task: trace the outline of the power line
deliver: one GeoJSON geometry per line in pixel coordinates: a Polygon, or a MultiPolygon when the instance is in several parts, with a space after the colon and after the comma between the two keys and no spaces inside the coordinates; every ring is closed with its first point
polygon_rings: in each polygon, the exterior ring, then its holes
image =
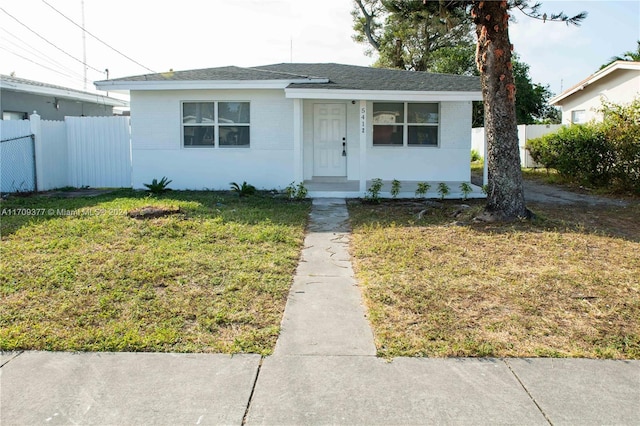
{"type": "Polygon", "coordinates": [[[102,40],[68,17],[61,12],[45,0],[41,1],[48,6],[67,20],[79,28],[84,32],[92,37],[104,45],[127,59],[145,69],[153,73],[157,73],[156,72],[121,52],[102,40]]]}
{"type": "Polygon", "coordinates": [[[89,65],[60,48],[35,31],[5,10],[4,8],[0,7],[0,9],[6,14],[28,30],[55,48],[76,61],[90,68],[99,73],[104,74],[104,71],[100,70],[89,65]]]}
{"type": "Polygon", "coordinates": [[[3,37],[4,41],[5,40],[14,46],[28,53],[48,62],[53,66],[57,67],[66,72],[70,74],[68,75],[75,74],[79,78],[81,78],[81,75],[63,64],[57,61],[45,53],[26,42],[5,29],[4,28],[0,28],[6,34],[17,41],[13,41],[3,37]]]}
{"type": "Polygon", "coordinates": [[[42,64],[35,61],[19,54],[5,47],[0,45],[0,49],[4,50],[12,54],[30,62],[41,67],[53,72],[74,80],[81,81],[83,81],[79,78],[73,77],[72,75],[59,71],[42,64]]]}

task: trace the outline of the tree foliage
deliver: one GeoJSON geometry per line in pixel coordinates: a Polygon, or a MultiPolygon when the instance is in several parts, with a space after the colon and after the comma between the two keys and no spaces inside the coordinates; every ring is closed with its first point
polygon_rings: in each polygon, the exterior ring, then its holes
{"type": "Polygon", "coordinates": [[[532,82],[529,72],[529,65],[521,61],[518,56],[514,54],[512,58],[512,63],[516,89],[516,115],[518,124],[533,124],[541,122],[556,124],[560,124],[560,113],[558,109],[548,104],[549,99],[553,96],[548,87],[532,82]]]}
{"type": "Polygon", "coordinates": [[[460,11],[449,14],[432,13],[424,7],[423,0],[355,0],[352,13],[355,33],[353,39],[357,42],[369,46],[365,52],[369,55],[378,54],[378,59],[375,66],[420,71],[440,72],[470,75],[474,73],[475,65],[468,54],[474,50],[471,22],[467,14],[460,11]]]}
{"type": "Polygon", "coordinates": [[[640,40],[637,41],[637,46],[635,51],[629,51],[625,52],[618,56],[611,57],[608,62],[602,65],[599,69],[602,69],[617,61],[637,62],[640,61],[640,40]]]}
{"type": "MultiPolygon", "coordinates": [[[[425,10],[423,1],[355,0],[352,13],[355,33],[354,40],[367,46],[366,53],[370,55],[377,53],[379,58],[373,66],[462,75],[480,75],[475,59],[476,44],[472,36],[470,15],[461,9],[453,19],[449,14],[425,10]]],[[[518,124],[553,123],[560,123],[560,113],[558,109],[548,105],[548,101],[553,95],[546,86],[533,83],[529,75],[529,66],[515,55],[512,59],[516,90],[516,112],[518,124]]],[[[473,127],[481,127],[485,124],[482,104],[475,104],[473,111],[473,127]]]]}

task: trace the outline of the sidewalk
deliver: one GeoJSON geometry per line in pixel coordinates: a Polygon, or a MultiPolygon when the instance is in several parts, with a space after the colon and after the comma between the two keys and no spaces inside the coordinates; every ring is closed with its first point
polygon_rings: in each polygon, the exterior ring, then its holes
{"type": "Polygon", "coordinates": [[[249,425],[362,424],[398,425],[429,424],[511,424],[526,425],[549,424],[599,424],[640,425],[640,362],[578,359],[460,359],[398,358],[390,362],[375,357],[375,347],[348,254],[348,214],[343,200],[314,200],[309,231],[282,321],[282,330],[273,355],[263,359],[258,355],[124,353],[59,353],[41,352],[3,353],[0,357],[0,425],[58,424],[140,425],[212,424],[249,425]]]}

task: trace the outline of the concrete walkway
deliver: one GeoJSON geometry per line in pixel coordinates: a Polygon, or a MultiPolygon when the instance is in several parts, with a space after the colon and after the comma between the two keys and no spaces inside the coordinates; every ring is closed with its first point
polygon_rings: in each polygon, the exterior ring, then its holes
{"type": "Polygon", "coordinates": [[[373,340],[348,256],[348,215],[343,200],[314,200],[308,235],[284,315],[281,334],[273,356],[262,359],[259,355],[112,353],[59,353],[41,352],[1,353],[0,360],[0,425],[71,424],[122,425],[227,424],[308,425],[322,424],[369,425],[467,424],[568,425],[640,425],[640,362],[578,359],[454,359],[398,358],[390,362],[375,357],[373,340]]]}
{"type": "Polygon", "coordinates": [[[314,199],[307,234],[305,239],[300,261],[288,299],[283,319],[281,332],[273,356],[335,355],[339,356],[356,355],[375,356],[376,350],[371,329],[365,317],[365,313],[360,292],[355,280],[349,253],[349,232],[348,213],[344,199],[314,199]]]}

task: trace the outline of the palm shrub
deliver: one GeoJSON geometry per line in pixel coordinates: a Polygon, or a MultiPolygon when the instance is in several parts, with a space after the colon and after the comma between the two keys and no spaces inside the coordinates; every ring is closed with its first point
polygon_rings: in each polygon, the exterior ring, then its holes
{"type": "Polygon", "coordinates": [[[231,191],[237,193],[239,197],[248,196],[252,195],[256,193],[256,189],[254,185],[249,184],[245,181],[240,185],[235,182],[231,182],[230,185],[231,191]]]}
{"type": "Polygon", "coordinates": [[[158,181],[158,179],[154,178],[151,183],[145,183],[143,184],[151,194],[156,195],[161,194],[171,189],[167,186],[173,181],[166,178],[167,177],[162,177],[162,179],[158,181]]]}

